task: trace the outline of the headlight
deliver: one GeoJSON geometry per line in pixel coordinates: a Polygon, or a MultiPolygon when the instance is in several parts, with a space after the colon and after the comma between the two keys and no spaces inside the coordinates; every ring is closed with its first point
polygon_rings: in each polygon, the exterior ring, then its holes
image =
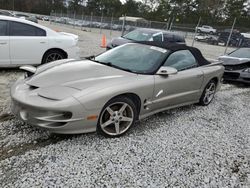
{"type": "Polygon", "coordinates": [[[73,96],[76,93],[80,91],[77,89],[72,88],[63,86],[54,86],[52,87],[42,88],[38,91],[38,95],[45,98],[53,100],[62,100],[69,97],[73,96]]]}
{"type": "Polygon", "coordinates": [[[243,72],[247,72],[250,73],[250,68],[246,68],[248,69],[243,70],[243,72]]]}

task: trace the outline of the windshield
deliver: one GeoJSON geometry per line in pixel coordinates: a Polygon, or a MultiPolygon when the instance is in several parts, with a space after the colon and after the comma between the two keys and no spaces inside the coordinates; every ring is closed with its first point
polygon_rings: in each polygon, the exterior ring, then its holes
{"type": "Polygon", "coordinates": [[[125,45],[115,48],[100,55],[95,58],[95,61],[100,62],[109,66],[112,66],[116,68],[122,69],[126,71],[130,71],[135,73],[144,74],[149,74],[154,72],[158,69],[161,64],[165,59],[168,53],[168,50],[152,46],[139,44],[125,44],[125,45]]]}
{"type": "Polygon", "coordinates": [[[147,41],[151,39],[152,35],[152,34],[144,32],[144,31],[138,30],[136,30],[132,31],[122,37],[130,40],[139,41],[147,41]]]}
{"type": "Polygon", "coordinates": [[[237,50],[236,50],[229,54],[230,57],[245,58],[250,58],[250,48],[241,48],[237,50]]]}

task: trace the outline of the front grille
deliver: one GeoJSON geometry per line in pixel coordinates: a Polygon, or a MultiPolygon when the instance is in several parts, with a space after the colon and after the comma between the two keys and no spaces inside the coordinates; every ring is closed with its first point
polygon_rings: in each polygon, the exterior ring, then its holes
{"type": "Polygon", "coordinates": [[[250,63],[246,63],[246,64],[232,65],[225,65],[225,70],[231,71],[238,70],[242,70],[246,69],[250,67],[250,63]]]}
{"type": "Polygon", "coordinates": [[[224,75],[224,79],[238,79],[240,77],[240,73],[235,73],[225,72],[224,75]]]}

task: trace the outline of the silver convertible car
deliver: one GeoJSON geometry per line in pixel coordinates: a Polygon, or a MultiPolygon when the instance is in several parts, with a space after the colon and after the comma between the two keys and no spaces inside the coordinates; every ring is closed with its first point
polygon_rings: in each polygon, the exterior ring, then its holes
{"type": "Polygon", "coordinates": [[[204,106],[210,104],[214,97],[215,93],[220,87],[221,79],[225,68],[218,61],[210,62],[206,60],[198,49],[182,45],[173,44],[169,45],[158,44],[151,42],[146,42],[142,43],[132,43],[123,45],[99,55],[95,57],[93,56],[80,61],[72,60],[60,60],[37,67],[25,66],[20,68],[26,71],[25,78],[20,79],[11,87],[12,107],[13,113],[23,121],[29,124],[50,130],[52,132],[63,134],[72,134],[92,132],[96,131],[104,135],[112,137],[119,136],[125,133],[133,126],[136,121],[162,111],[190,104],[198,103],[204,106]]]}

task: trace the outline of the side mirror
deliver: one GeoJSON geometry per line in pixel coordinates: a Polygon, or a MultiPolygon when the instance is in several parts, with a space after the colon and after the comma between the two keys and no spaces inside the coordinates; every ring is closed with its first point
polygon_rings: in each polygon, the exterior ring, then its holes
{"type": "Polygon", "coordinates": [[[168,67],[166,66],[167,67],[162,66],[157,72],[156,74],[158,75],[165,76],[173,75],[178,73],[178,70],[172,67],[168,67]]]}

